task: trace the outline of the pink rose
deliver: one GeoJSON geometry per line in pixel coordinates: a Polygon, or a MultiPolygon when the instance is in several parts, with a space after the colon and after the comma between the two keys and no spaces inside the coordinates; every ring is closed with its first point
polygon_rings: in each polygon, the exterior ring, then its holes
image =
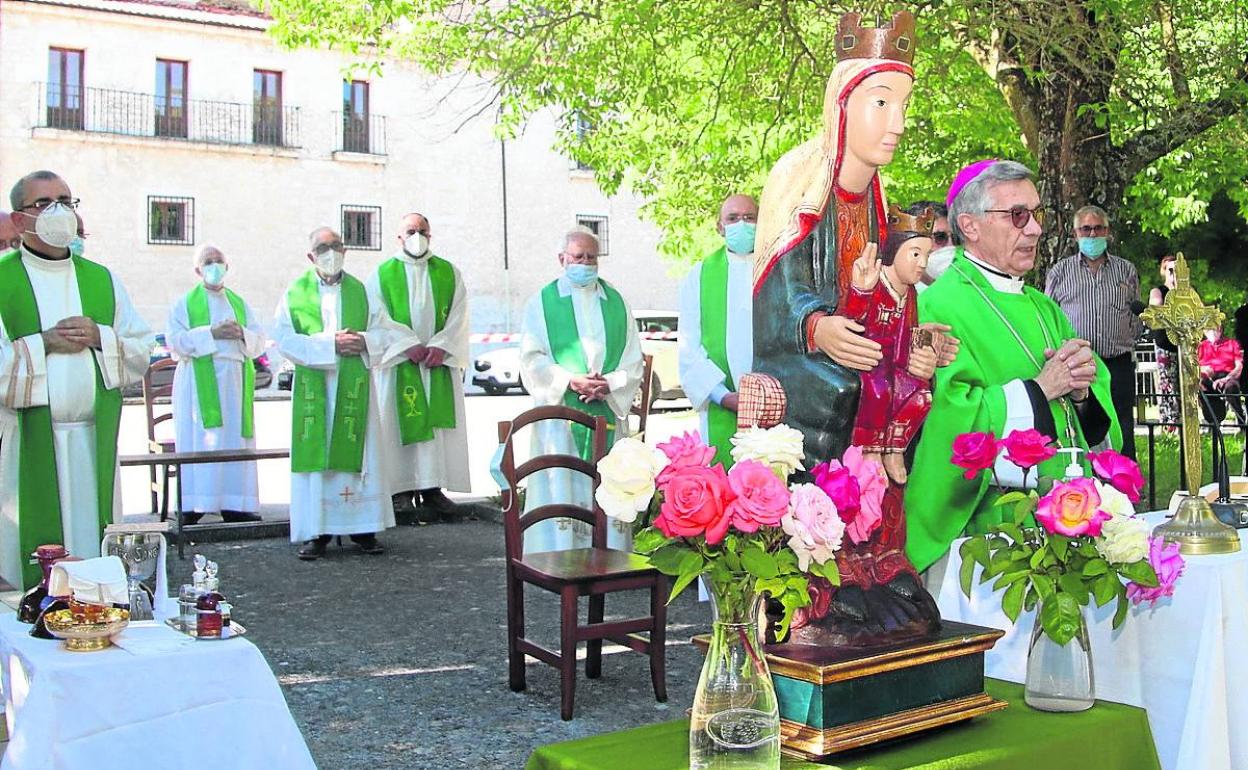
{"type": "Polygon", "coordinates": [[[731,517],[733,526],[740,531],[750,533],[756,532],[760,526],[778,526],[788,510],[790,499],[789,490],[769,467],[756,460],[745,460],[735,464],[728,474],[729,485],[735,497],[726,510],[731,517]]]}
{"type": "Polygon", "coordinates": [[[1127,583],[1127,593],[1130,600],[1137,605],[1146,601],[1153,607],[1159,599],[1173,595],[1175,584],[1185,568],[1185,562],[1180,553],[1178,543],[1166,544],[1162,537],[1152,537],[1150,541],[1148,560],[1157,574],[1159,585],[1155,587],[1145,587],[1133,582],[1127,583]]]}
{"type": "Polygon", "coordinates": [[[860,506],[860,491],[858,483],[849,469],[836,460],[818,464],[812,471],[815,484],[830,498],[843,522],[847,524],[857,516],[860,506]]]}
{"type": "Polygon", "coordinates": [[[1095,537],[1100,535],[1102,524],[1112,518],[1111,514],[1099,509],[1101,500],[1093,479],[1077,478],[1070,481],[1056,484],[1050,492],[1038,501],[1035,517],[1048,532],[1072,537],[1087,535],[1095,537]]]}
{"type": "Polygon", "coordinates": [[[661,490],[667,483],[678,469],[691,466],[709,466],[715,455],[715,450],[706,444],[698,431],[691,431],[678,436],[673,436],[669,441],[658,444],[657,448],[669,458],[669,464],[656,476],[656,484],[661,490]]]}
{"type": "Polygon", "coordinates": [[[1034,429],[1026,430],[1014,430],[1001,442],[1006,452],[1006,459],[1023,469],[1029,469],[1056,455],[1056,447],[1052,445],[1053,439],[1034,429]]]}
{"type": "Polygon", "coordinates": [[[1088,454],[1095,473],[1121,492],[1125,494],[1132,503],[1140,501],[1140,491],[1145,483],[1137,464],[1133,461],[1121,454],[1112,450],[1108,450],[1101,452],[1088,454]]]}
{"type": "Polygon", "coordinates": [[[812,484],[798,484],[791,489],[788,510],[781,523],[784,530],[789,537],[788,546],[798,557],[800,570],[807,571],[811,560],[823,565],[840,548],[845,526],[829,496],[820,488],[812,484]]]}
{"type": "Polygon", "coordinates": [[[888,487],[888,480],[882,464],[876,461],[866,459],[860,447],[852,446],[846,450],[843,459],[844,464],[855,477],[860,493],[858,513],[848,525],[846,533],[854,543],[864,543],[879,526],[882,520],[882,502],[888,487]]]}
{"type": "Polygon", "coordinates": [[[731,520],[726,508],[733,498],[726,473],[721,466],[709,467],[697,465],[689,465],[675,470],[668,482],[659,514],[653,524],[668,537],[692,537],[705,534],[707,544],[713,545],[723,541],[731,520]]]}
{"type": "Polygon", "coordinates": [[[993,432],[970,432],[961,434],[955,438],[952,448],[952,463],[965,469],[964,478],[971,481],[979,472],[993,467],[1000,448],[1000,443],[993,432]]]}

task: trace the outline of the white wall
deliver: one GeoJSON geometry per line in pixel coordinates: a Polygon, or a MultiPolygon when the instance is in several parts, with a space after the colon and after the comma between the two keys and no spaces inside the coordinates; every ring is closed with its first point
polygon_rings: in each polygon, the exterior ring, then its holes
{"type": "MultiPolygon", "coordinates": [[[[326,51],[281,49],[261,30],[119,12],[149,8],[143,4],[83,2],[115,9],[99,10],[19,0],[0,0],[0,186],[5,192],[24,173],[43,167],[59,172],[83,201],[80,211],[89,230],[88,254],[114,269],[153,328],[163,329],[169,305],[193,284],[190,265],[195,247],[147,244],[147,195],[193,196],[196,245],[213,242],[231,258],[229,284],[268,317],[285,287],[305,266],[306,234],[318,225],[340,226],[340,204],[381,205],[383,251],[350,251],[347,269],[362,277],[392,251],[400,215],[415,209],[431,220],[434,250],[459,266],[469,284],[474,332],[513,330],[526,297],[555,275],[558,240],[580,214],[609,216],[610,253],[601,270],[636,307],[675,308],[678,285],[657,253],[658,228],[639,218],[640,201],[630,195],[603,196],[588,173],[571,171],[569,161],[550,149],[556,132],[553,115],[538,115],[518,140],[507,142],[510,276],[503,272],[502,190],[499,143],[492,134],[491,111],[454,132],[474,94],[460,90],[441,106],[435,100],[448,89],[407,65],[387,64],[383,77],[371,78],[371,112],[387,117],[387,157],[334,158],[335,112],[341,110],[342,57],[326,51]],[[284,105],[300,107],[298,149],[216,146],[191,142],[40,128],[38,83],[47,80],[47,50],[50,46],[85,49],[85,86],[153,94],[156,58],[189,60],[189,98],[251,104],[253,68],[282,70],[284,105]]],[[[263,19],[215,14],[224,23],[263,27],[263,19]]],[[[151,13],[189,15],[152,6],[151,13]]]]}

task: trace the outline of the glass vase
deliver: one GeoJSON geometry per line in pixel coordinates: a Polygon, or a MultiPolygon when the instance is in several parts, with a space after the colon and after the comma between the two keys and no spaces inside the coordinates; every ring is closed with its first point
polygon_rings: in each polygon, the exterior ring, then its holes
{"type": "Polygon", "coordinates": [[[1025,703],[1035,709],[1056,712],[1075,712],[1087,710],[1095,704],[1095,693],[1092,657],[1086,619],[1086,608],[1080,607],[1078,629],[1074,637],[1064,645],[1059,645],[1044,632],[1040,619],[1044,607],[1042,602],[1037,608],[1035,624],[1029,644],[1025,688],[1025,703]]]}
{"type": "Polygon", "coordinates": [[[764,654],[759,621],[763,614],[763,596],[751,590],[752,577],[742,576],[721,586],[710,580],[714,614],[710,642],[695,694],[690,727],[690,770],[777,770],[780,766],[780,724],[777,699],[764,654]]]}

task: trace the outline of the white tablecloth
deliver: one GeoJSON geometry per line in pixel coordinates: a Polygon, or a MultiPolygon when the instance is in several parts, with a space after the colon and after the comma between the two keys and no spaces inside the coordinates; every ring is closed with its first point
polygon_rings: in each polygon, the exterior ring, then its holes
{"type": "MultiPolygon", "coordinates": [[[[1144,605],[1134,609],[1120,630],[1111,630],[1115,601],[1098,610],[1093,604],[1089,617],[1096,695],[1101,699],[1145,707],[1164,770],[1248,770],[1248,733],[1230,727],[1231,720],[1248,716],[1248,589],[1248,530],[1239,530],[1243,548],[1237,554],[1186,557],[1187,566],[1173,597],[1160,601],[1153,610],[1144,605]]],[[[944,618],[1008,630],[1006,634],[986,656],[987,675],[1020,683],[1025,680],[1027,647],[1034,624],[1035,612],[1024,612],[1013,628],[1000,608],[1000,593],[991,591],[991,582],[980,584],[977,570],[972,598],[964,597],[958,584],[960,561],[956,542],[936,599],[944,618]]],[[[1161,512],[1146,515],[1154,525],[1165,520],[1161,512]]]]}
{"type": "Polygon", "coordinates": [[[118,638],[132,649],[111,648],[91,653],[68,653],[59,642],[31,638],[29,628],[10,613],[0,616],[0,651],[6,716],[10,738],[0,770],[132,770],[136,768],[180,770],[193,767],[261,768],[265,770],[315,770],[315,765],[270,668],[258,649],[247,638],[214,642],[193,640],[161,624],[129,628],[118,638]]]}

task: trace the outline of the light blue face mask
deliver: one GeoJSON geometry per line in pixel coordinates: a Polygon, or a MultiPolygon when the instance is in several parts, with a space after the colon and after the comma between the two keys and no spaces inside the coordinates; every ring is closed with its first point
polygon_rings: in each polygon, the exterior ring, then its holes
{"type": "Polygon", "coordinates": [[[502,469],[502,463],[505,449],[504,444],[499,443],[490,461],[489,468],[489,474],[500,490],[506,491],[510,488],[502,469]]]}
{"type": "Polygon", "coordinates": [[[1107,248],[1107,237],[1079,237],[1078,242],[1079,248],[1082,254],[1092,259],[1096,259],[1103,255],[1107,248]]]}
{"type": "Polygon", "coordinates": [[[565,267],[565,274],[569,281],[575,286],[581,288],[587,287],[597,280],[598,276],[598,268],[596,265],[576,264],[567,264],[565,267]]]}
{"type": "Polygon", "coordinates": [[[755,247],[756,227],[755,223],[743,221],[736,221],[725,227],[724,235],[727,249],[734,254],[748,254],[753,252],[755,247]]]}
{"type": "Polygon", "coordinates": [[[76,237],[68,244],[68,249],[72,257],[82,257],[85,252],[85,240],[81,237],[76,237]]]}

